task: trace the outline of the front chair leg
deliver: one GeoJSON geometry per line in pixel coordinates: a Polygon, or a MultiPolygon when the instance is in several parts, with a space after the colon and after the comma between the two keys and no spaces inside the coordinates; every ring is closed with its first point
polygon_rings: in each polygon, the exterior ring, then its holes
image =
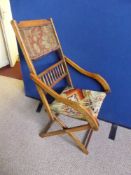
{"type": "Polygon", "coordinates": [[[85,144],[82,144],[80,140],[73,134],[69,132],[67,132],[69,136],[73,139],[77,146],[81,149],[83,153],[88,154],[88,151],[84,145],[85,144]]]}
{"type": "Polygon", "coordinates": [[[44,129],[40,132],[39,136],[43,138],[53,123],[55,121],[51,120],[50,120],[44,129]]]}
{"type": "MultiPolygon", "coordinates": [[[[86,154],[88,154],[88,151],[83,143],[81,143],[81,141],[73,134],[69,131],[65,131],[74,141],[76,144],[82,151],[83,152],[86,154]]],[[[68,128],[59,118],[55,117],[55,121],[59,124],[57,125],[60,125],[63,129],[68,128]]]]}
{"type": "Polygon", "coordinates": [[[61,126],[63,130],[59,130],[55,131],[47,132],[51,125],[52,125],[53,121],[50,121],[44,130],[39,134],[40,136],[40,137],[44,138],[42,137],[47,137],[55,135],[60,135],[67,134],[73,139],[76,144],[82,151],[83,152],[86,154],[88,154],[88,152],[85,146],[72,132],[74,132],[82,130],[89,129],[90,127],[88,124],[77,127],[68,128],[59,118],[55,117],[55,122],[56,120],[57,124],[61,126]]]}

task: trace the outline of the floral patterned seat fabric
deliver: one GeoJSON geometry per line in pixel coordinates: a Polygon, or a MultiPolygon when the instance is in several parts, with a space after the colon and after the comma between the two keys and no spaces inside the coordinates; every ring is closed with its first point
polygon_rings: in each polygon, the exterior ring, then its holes
{"type": "MultiPolygon", "coordinates": [[[[95,91],[89,90],[70,88],[72,87],[68,87],[61,93],[61,97],[62,96],[72,101],[78,102],[81,105],[87,108],[94,117],[97,117],[100,109],[105,97],[106,97],[106,93],[102,92],[95,91]]],[[[50,106],[52,111],[56,113],[56,114],[60,114],[71,117],[76,118],[82,120],[86,120],[82,114],[81,114],[77,111],[76,111],[70,107],[66,105],[55,100],[50,106]]]]}

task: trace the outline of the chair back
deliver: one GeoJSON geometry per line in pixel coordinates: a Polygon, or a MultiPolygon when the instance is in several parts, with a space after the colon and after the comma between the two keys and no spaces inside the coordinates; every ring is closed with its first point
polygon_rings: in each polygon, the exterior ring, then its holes
{"type": "Polygon", "coordinates": [[[52,65],[45,70],[44,70],[39,74],[38,75],[41,80],[49,86],[52,87],[54,86],[63,79],[66,78],[68,82],[69,85],[72,86],[72,82],[70,76],[61,46],[55,29],[54,24],[52,19],[45,19],[43,20],[34,20],[22,21],[18,23],[14,20],[12,21],[12,25],[16,35],[19,44],[23,53],[28,66],[31,73],[37,74],[35,68],[33,64],[34,61],[40,58],[46,59],[45,56],[52,52],[56,52],[58,55],[58,62],[52,65]]]}

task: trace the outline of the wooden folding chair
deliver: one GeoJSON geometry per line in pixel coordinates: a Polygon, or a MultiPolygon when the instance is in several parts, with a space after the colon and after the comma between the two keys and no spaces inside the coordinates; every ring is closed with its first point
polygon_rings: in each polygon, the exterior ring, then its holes
{"type": "Polygon", "coordinates": [[[14,20],[11,22],[17,38],[19,44],[21,48],[30,71],[30,77],[34,82],[45,108],[51,121],[48,126],[46,130],[42,131],[40,134],[41,137],[46,137],[56,135],[61,135],[66,134],[71,137],[79,148],[86,154],[88,154],[87,147],[93,131],[98,129],[99,126],[97,118],[100,108],[105,97],[106,93],[110,91],[110,88],[107,82],[98,74],[89,72],[80,67],[70,59],[65,56],[62,50],[62,48],[55,29],[52,19],[47,19],[49,20],[43,19],[45,20],[38,20],[22,21],[18,23],[14,20]],[[97,81],[103,88],[105,92],[100,92],[88,90],[74,89],[71,78],[68,70],[67,63],[75,69],[80,73],[97,81]],[[58,62],[52,65],[38,75],[32,62],[41,57],[44,56],[52,52],[56,52],[58,54],[59,60],[58,62]],[[87,124],[79,126],[72,127],[70,128],[59,118],[59,114],[62,114],[66,116],[73,117],[77,119],[86,120],[87,124]],[[63,79],[66,79],[68,85],[60,95],[52,88],[63,79]],[[80,131],[87,130],[87,136],[83,144],[74,134],[74,132],[80,131]],[[61,130],[47,132],[48,128],[51,126],[52,122],[55,122],[63,129],[61,130]],[[48,94],[54,98],[54,100],[50,105],[47,98],[45,94],[48,94]]]}

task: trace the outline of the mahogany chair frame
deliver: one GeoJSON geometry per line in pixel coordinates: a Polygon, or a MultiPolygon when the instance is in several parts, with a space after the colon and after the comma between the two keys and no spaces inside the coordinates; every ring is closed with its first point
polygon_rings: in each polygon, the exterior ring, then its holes
{"type": "Polygon", "coordinates": [[[69,85],[69,86],[73,87],[72,81],[68,70],[67,64],[68,64],[78,71],[80,73],[97,81],[103,88],[106,93],[110,92],[110,88],[108,84],[104,78],[98,74],[89,72],[85,70],[79,66],[70,59],[65,56],[64,54],[59,40],[54,26],[53,20],[51,18],[48,20],[40,20],[22,21],[18,23],[14,20],[13,19],[11,23],[13,28],[16,35],[16,37],[24,55],[27,64],[30,71],[30,76],[32,80],[33,80],[35,84],[42,101],[50,119],[50,121],[48,125],[40,134],[41,137],[47,137],[55,135],[61,135],[66,134],[71,137],[79,148],[86,154],[88,154],[87,146],[90,140],[93,131],[94,131],[98,130],[99,126],[98,121],[95,117],[91,115],[89,111],[84,107],[80,105],[76,102],[70,100],[63,97],[53,90],[53,87],[64,78],[66,78],[69,85]],[[51,66],[50,67],[39,74],[37,74],[32,61],[23,40],[22,36],[20,32],[20,28],[25,27],[37,26],[41,26],[46,24],[51,23],[52,26],[54,31],[54,34],[57,40],[59,46],[57,50],[56,50],[59,56],[60,60],[55,64],[51,66]],[[69,106],[75,110],[78,111],[86,117],[88,123],[84,125],[72,127],[70,128],[56,115],[51,111],[48,101],[46,97],[46,93],[47,93],[55,99],[60,102],[65,104],[69,106]],[[74,132],[81,131],[83,130],[87,130],[87,135],[83,144],[74,134],[74,132]],[[60,127],[61,125],[62,130],[47,132],[49,128],[53,122],[56,122],[60,127]],[[44,79],[41,78],[44,76],[44,79]]]}

